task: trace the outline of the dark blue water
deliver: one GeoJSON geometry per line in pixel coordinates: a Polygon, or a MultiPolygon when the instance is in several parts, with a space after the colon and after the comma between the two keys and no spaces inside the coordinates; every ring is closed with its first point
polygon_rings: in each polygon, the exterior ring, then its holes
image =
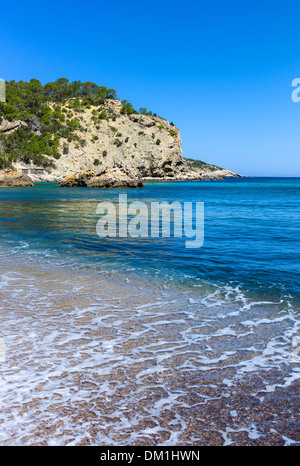
{"type": "Polygon", "coordinates": [[[201,286],[204,291],[212,286],[237,286],[251,298],[288,301],[296,306],[300,288],[300,249],[299,242],[300,220],[300,178],[243,178],[213,182],[187,182],[149,183],[143,189],[114,189],[60,188],[54,183],[37,183],[34,188],[0,188],[0,246],[3,253],[20,255],[23,261],[45,261],[59,266],[80,267],[96,270],[133,275],[164,283],[190,287],[201,286]],[[127,194],[129,203],[135,200],[143,201],[150,205],[151,201],[205,202],[205,237],[203,246],[198,249],[186,249],[185,244],[186,238],[99,238],[96,233],[96,225],[99,217],[96,213],[96,205],[105,199],[118,204],[120,193],[127,194]]]}

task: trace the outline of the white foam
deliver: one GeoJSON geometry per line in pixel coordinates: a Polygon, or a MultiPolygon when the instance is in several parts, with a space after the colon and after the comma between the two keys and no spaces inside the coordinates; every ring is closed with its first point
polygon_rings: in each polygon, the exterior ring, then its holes
{"type": "MultiPolygon", "coordinates": [[[[0,394],[1,417],[4,421],[0,435],[2,445],[31,444],[44,441],[49,445],[77,445],[85,439],[93,445],[129,445],[147,438],[153,444],[180,445],[188,434],[190,443],[201,443],[201,433],[192,429],[193,424],[201,421],[212,434],[218,429],[225,445],[235,444],[230,437],[230,433],[246,432],[251,442],[259,441],[263,436],[255,417],[246,426],[240,421],[239,410],[230,405],[231,400],[239,400],[239,390],[250,390],[250,395],[264,404],[266,396],[292,387],[299,376],[299,366],[292,358],[292,341],[299,333],[299,315],[291,309],[283,309],[268,302],[249,302],[238,287],[229,287],[223,292],[218,288],[206,296],[140,286],[133,281],[116,284],[112,280],[79,273],[48,269],[27,268],[23,266],[2,274],[0,278],[1,300],[0,306],[1,336],[6,342],[6,361],[1,365],[0,394]],[[205,408],[221,399],[231,420],[224,430],[216,417],[212,423],[210,411],[205,408]],[[247,380],[259,376],[261,383],[258,388],[248,386],[247,380]]],[[[296,440],[285,437],[285,443],[292,444],[296,440]]],[[[292,415],[287,408],[284,416],[292,415]]],[[[276,431],[276,421],[271,424],[276,431]]]]}

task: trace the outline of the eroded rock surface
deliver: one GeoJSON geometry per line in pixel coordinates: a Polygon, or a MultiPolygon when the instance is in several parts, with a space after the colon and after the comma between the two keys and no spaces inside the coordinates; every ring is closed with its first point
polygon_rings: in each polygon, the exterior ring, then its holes
{"type": "Polygon", "coordinates": [[[30,186],[34,186],[32,179],[27,175],[11,169],[2,169],[4,170],[0,170],[0,187],[13,187],[30,186]]]}

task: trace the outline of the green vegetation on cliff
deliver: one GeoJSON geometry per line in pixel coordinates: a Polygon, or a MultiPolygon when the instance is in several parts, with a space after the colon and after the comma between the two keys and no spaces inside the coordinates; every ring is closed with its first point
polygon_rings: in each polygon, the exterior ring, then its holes
{"type": "Polygon", "coordinates": [[[219,170],[223,170],[224,169],[215,165],[209,164],[200,160],[198,160],[190,158],[185,158],[186,161],[188,166],[191,170],[200,171],[211,171],[211,172],[219,170]]]}
{"type": "MultiPolygon", "coordinates": [[[[70,81],[65,78],[61,78],[56,81],[42,85],[37,79],[32,79],[28,82],[19,82],[11,81],[6,83],[6,103],[0,102],[0,125],[3,118],[9,121],[21,120],[28,126],[22,126],[15,131],[5,135],[0,132],[0,168],[7,167],[14,161],[18,159],[27,162],[31,160],[37,165],[47,166],[52,164],[51,158],[59,158],[60,154],[58,150],[60,138],[65,138],[70,142],[76,139],[80,145],[84,145],[85,140],[81,139],[75,132],[79,129],[83,129],[80,124],[80,111],[85,108],[91,108],[91,106],[101,106],[106,99],[117,99],[117,92],[104,86],[99,86],[91,82],[70,81]]],[[[121,114],[138,113],[128,101],[122,101],[121,114]]],[[[105,110],[100,108],[100,113],[96,112],[94,118],[115,120],[116,114],[107,114],[105,110]]],[[[146,109],[142,108],[140,113],[151,114],[146,109]]]]}

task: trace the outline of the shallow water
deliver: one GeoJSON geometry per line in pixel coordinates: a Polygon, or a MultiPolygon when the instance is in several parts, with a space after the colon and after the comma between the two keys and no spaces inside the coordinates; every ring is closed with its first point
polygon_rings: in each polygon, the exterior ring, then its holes
{"type": "Polygon", "coordinates": [[[258,297],[287,298],[299,298],[300,286],[300,252],[299,239],[300,217],[300,178],[290,179],[241,178],[216,182],[194,182],[148,183],[144,189],[122,189],[58,188],[55,183],[39,183],[33,188],[0,188],[0,246],[12,252],[21,252],[29,260],[47,259],[50,263],[62,264],[96,270],[142,274],[156,281],[183,283],[189,286],[208,284],[225,286],[229,283],[239,286],[258,297]],[[203,202],[205,207],[204,232],[204,246],[197,249],[185,249],[186,238],[99,238],[96,233],[96,225],[100,216],[96,214],[96,207],[100,201],[110,201],[117,205],[119,193],[127,194],[129,203],[136,200],[143,201],[148,205],[153,201],[203,202]]]}
{"type": "Polygon", "coordinates": [[[210,296],[146,286],[143,282],[120,280],[80,272],[16,265],[12,273],[9,261],[4,268],[2,259],[1,302],[0,312],[2,323],[1,332],[6,342],[6,362],[2,364],[0,392],[1,444],[96,445],[183,445],[300,444],[297,426],[299,386],[299,362],[293,360],[292,340],[299,332],[299,318],[293,311],[283,311],[273,303],[252,303],[236,290],[227,289],[227,296],[217,290],[210,296]]]}
{"type": "MultiPolygon", "coordinates": [[[[215,207],[207,219],[206,244],[202,251],[184,251],[179,244],[160,239],[151,247],[151,239],[141,243],[135,241],[99,240],[94,233],[96,217],[91,209],[82,209],[84,196],[96,196],[86,190],[63,190],[64,200],[57,199],[58,188],[50,184],[31,190],[4,191],[3,198],[1,244],[0,249],[1,337],[6,349],[5,361],[1,361],[0,402],[0,443],[4,445],[34,444],[69,445],[300,445],[299,424],[299,328],[297,243],[295,233],[298,220],[292,192],[299,192],[294,180],[276,188],[288,191],[281,219],[286,218],[286,231],[264,229],[263,225],[271,222],[266,209],[257,232],[264,237],[265,247],[252,248],[252,265],[248,253],[254,233],[246,235],[248,212],[237,217],[222,207],[213,196],[214,191],[240,190],[235,199],[229,194],[231,204],[245,204],[249,189],[233,182],[183,185],[183,189],[203,189],[215,207]],[[238,262],[243,249],[224,232],[230,226],[240,241],[244,238],[244,261],[238,262]],[[212,224],[224,231],[213,241],[212,224]],[[34,192],[40,188],[38,201],[34,192]]],[[[165,185],[151,186],[151,196],[155,189],[162,200],[165,185]]],[[[255,191],[276,189],[256,186],[255,191]]],[[[113,197],[114,193],[105,191],[105,196],[113,197]]],[[[194,192],[183,199],[192,199],[194,192]]]]}

